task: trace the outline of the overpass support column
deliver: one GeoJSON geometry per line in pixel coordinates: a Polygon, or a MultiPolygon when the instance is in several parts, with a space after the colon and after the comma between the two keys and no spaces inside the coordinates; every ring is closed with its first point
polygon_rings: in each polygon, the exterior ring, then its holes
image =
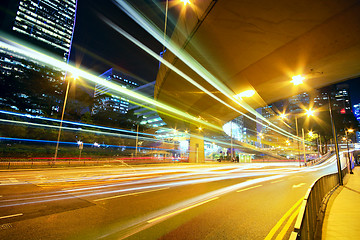
{"type": "Polygon", "coordinates": [[[189,162],[192,163],[203,163],[205,162],[205,158],[204,143],[203,135],[197,134],[192,134],[190,137],[190,142],[189,162]]]}

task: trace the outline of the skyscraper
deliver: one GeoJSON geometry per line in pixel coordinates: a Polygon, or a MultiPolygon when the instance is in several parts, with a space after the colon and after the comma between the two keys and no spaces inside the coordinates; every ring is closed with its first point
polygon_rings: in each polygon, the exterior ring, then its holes
{"type": "Polygon", "coordinates": [[[55,1],[43,0],[20,0],[11,2],[9,10],[16,13],[14,18],[11,14],[4,19],[2,30],[15,37],[21,40],[25,40],[35,46],[44,49],[61,57],[66,61],[69,57],[75,24],[77,0],[59,0],[55,1]]]}
{"type": "MultiPolygon", "coordinates": [[[[18,42],[36,50],[41,51],[52,56],[68,61],[70,54],[73,34],[75,25],[77,0],[5,0],[2,2],[1,29],[1,41],[8,39],[18,42]]],[[[6,93],[0,93],[0,107],[4,109],[10,109],[40,114],[46,114],[51,115],[56,114],[59,110],[59,106],[62,101],[62,95],[64,79],[65,74],[63,70],[52,67],[48,67],[44,64],[23,55],[19,52],[4,47],[0,47],[0,88],[7,89],[6,93]],[[26,84],[29,84],[29,88],[23,88],[26,84]],[[40,88],[36,88],[40,83],[43,85],[40,88]]]]}
{"type": "MultiPolygon", "coordinates": [[[[120,96],[116,94],[112,94],[111,90],[101,85],[96,85],[94,92],[95,103],[92,112],[96,113],[102,110],[106,111],[110,110],[119,112],[124,114],[128,112],[129,106],[129,101],[126,97],[120,96]]],[[[134,89],[140,85],[134,81],[134,79],[128,76],[123,73],[116,71],[111,68],[99,76],[100,77],[112,82],[122,85],[122,87],[129,89],[134,89]]]]}
{"type": "Polygon", "coordinates": [[[339,85],[334,85],[320,89],[318,91],[315,97],[314,98],[314,106],[317,107],[326,106],[330,103],[329,102],[328,96],[330,96],[331,104],[333,112],[334,111],[341,114],[352,114],[352,108],[350,96],[350,92],[349,85],[347,84],[337,84],[339,85]]]}

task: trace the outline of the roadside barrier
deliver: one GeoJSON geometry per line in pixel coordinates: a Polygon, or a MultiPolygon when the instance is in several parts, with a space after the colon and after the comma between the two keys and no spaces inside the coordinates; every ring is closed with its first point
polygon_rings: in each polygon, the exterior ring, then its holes
{"type": "Polygon", "coordinates": [[[90,165],[88,166],[109,164],[114,165],[127,165],[148,164],[167,163],[188,162],[187,158],[160,157],[126,157],[104,158],[78,158],[71,157],[67,158],[58,158],[56,161],[52,158],[0,158],[0,170],[5,168],[9,169],[26,168],[51,167],[60,167],[79,166],[90,165]]]}
{"type": "MultiPolygon", "coordinates": [[[[308,240],[319,239],[319,236],[317,234],[321,233],[322,223],[323,217],[325,213],[326,208],[326,204],[331,194],[339,185],[339,177],[338,173],[334,173],[318,178],[309,189],[304,199],[302,204],[295,224],[294,229],[290,237],[290,240],[308,240]]],[[[346,175],[348,171],[346,166],[341,172],[342,178],[346,175]]]]}

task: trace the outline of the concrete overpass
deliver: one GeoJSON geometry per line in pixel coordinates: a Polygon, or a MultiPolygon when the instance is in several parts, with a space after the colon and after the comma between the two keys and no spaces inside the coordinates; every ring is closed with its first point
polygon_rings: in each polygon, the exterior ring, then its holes
{"type": "MultiPolygon", "coordinates": [[[[257,1],[222,0],[195,0],[188,6],[185,13],[181,16],[171,39],[184,53],[193,58],[190,64],[179,56],[169,51],[163,57],[221,100],[241,111],[247,111],[223,94],[217,86],[232,95],[236,95],[250,89],[256,92],[255,96],[242,100],[254,109],[261,106],[307,91],[359,76],[360,70],[360,0],[316,0],[290,1],[286,0],[272,1],[263,0],[257,1]],[[211,74],[211,79],[216,79],[216,85],[209,83],[194,67],[194,60],[211,74]],[[304,84],[295,86],[291,81],[291,77],[300,74],[305,77],[304,84]]],[[[239,113],[226,106],[208,95],[162,64],[157,77],[155,91],[155,99],[182,110],[182,111],[206,120],[219,126],[240,115],[239,113]]],[[[180,128],[183,123],[163,115],[165,121],[180,128]]]]}

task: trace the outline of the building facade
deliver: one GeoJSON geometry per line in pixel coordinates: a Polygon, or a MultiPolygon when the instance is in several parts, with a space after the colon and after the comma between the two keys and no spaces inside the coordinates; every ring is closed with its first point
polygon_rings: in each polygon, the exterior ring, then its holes
{"type": "Polygon", "coordinates": [[[47,0],[12,0],[8,5],[8,10],[13,13],[3,20],[2,30],[12,37],[15,37],[16,40],[25,41],[30,47],[34,47],[39,50],[44,50],[48,53],[55,55],[57,57],[61,57],[64,61],[68,61],[70,54],[72,41],[76,18],[77,0],[59,0],[55,1],[47,0]]]}
{"type": "MultiPolygon", "coordinates": [[[[114,93],[109,89],[101,85],[95,85],[94,96],[95,101],[94,106],[91,113],[95,114],[101,111],[111,111],[118,112],[124,114],[128,112],[130,104],[128,98],[119,95],[114,93]]],[[[123,87],[129,89],[134,89],[140,86],[132,77],[125,74],[115,70],[111,68],[99,76],[100,77],[114,83],[119,84],[123,87]]]]}
{"type": "MultiPolygon", "coordinates": [[[[4,34],[0,40],[5,41],[10,40],[64,61],[68,61],[70,54],[72,41],[76,18],[76,14],[77,0],[59,0],[55,1],[45,0],[5,0],[3,6],[6,10],[6,14],[1,17],[1,30],[4,34]]],[[[53,115],[59,112],[61,103],[63,99],[63,89],[65,73],[63,70],[48,66],[25,56],[15,50],[10,50],[3,45],[0,48],[0,79],[1,87],[8,89],[7,92],[0,95],[0,108],[5,109],[40,114],[53,115]]]]}

